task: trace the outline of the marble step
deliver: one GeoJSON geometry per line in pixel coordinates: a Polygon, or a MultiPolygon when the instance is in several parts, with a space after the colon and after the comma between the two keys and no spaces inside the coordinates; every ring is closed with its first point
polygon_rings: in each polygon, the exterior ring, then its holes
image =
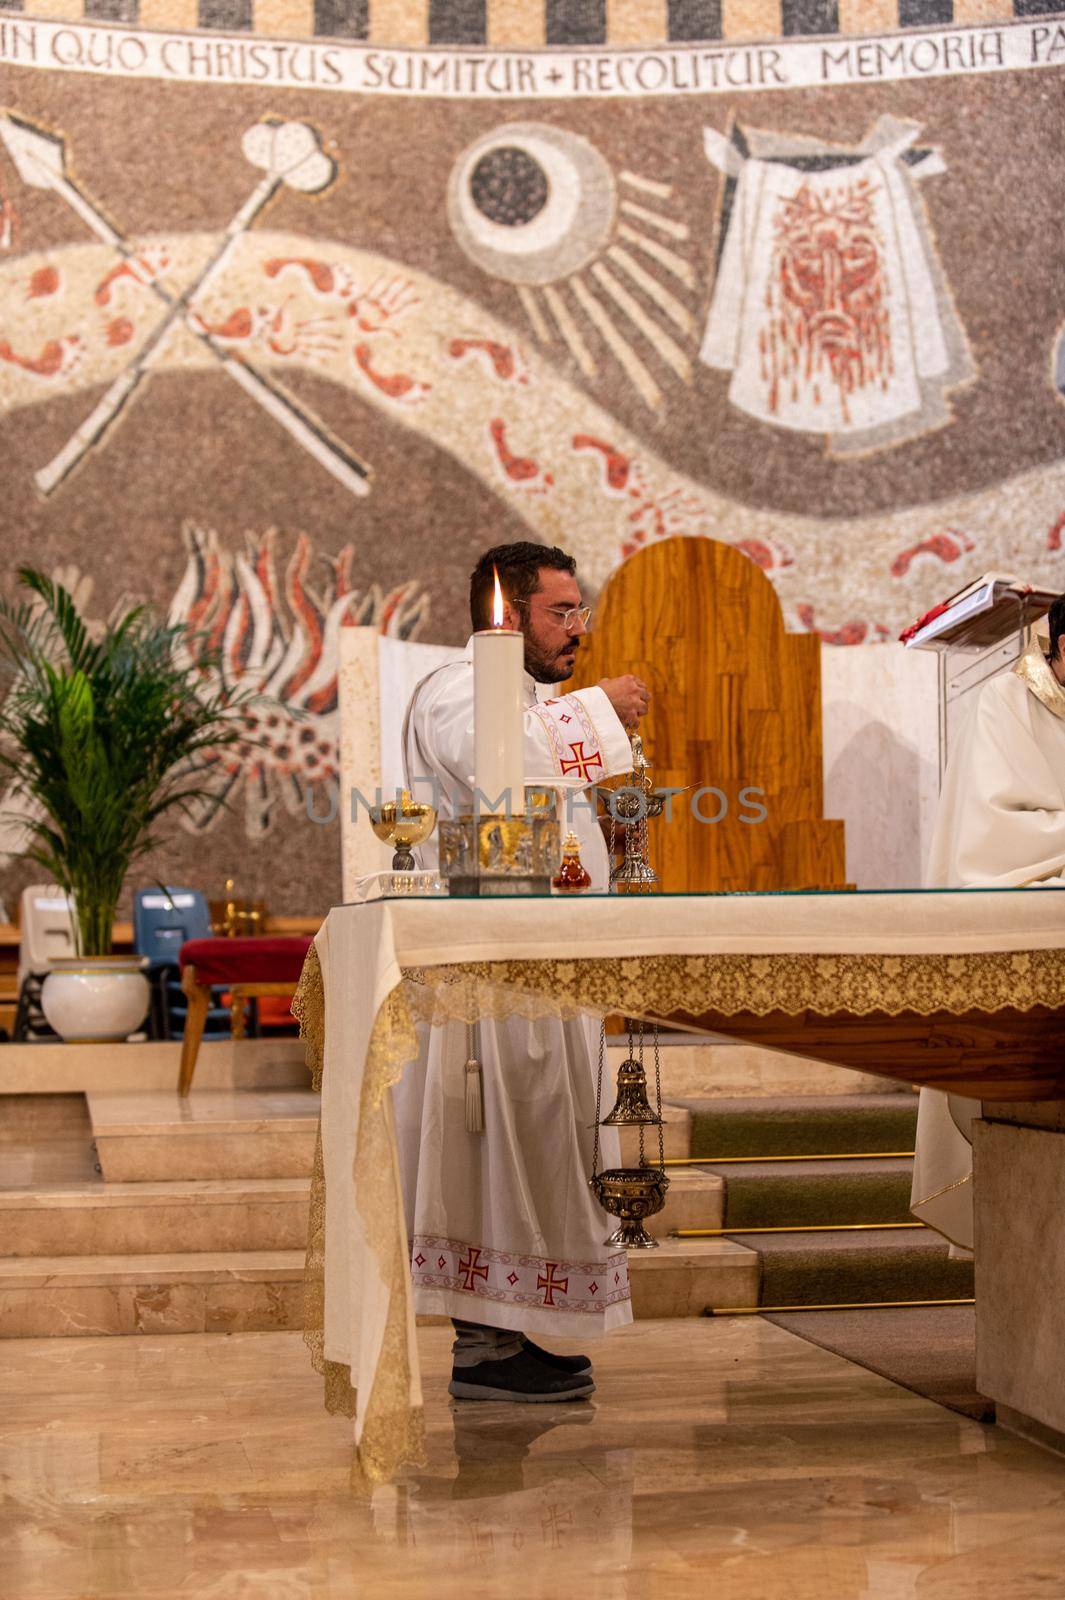
{"type": "Polygon", "coordinates": [[[913,1151],[919,1098],[910,1090],[885,1094],[807,1095],[803,1096],[682,1098],[677,1102],[692,1112],[692,1152],[711,1161],[718,1157],[760,1157],[767,1162],[786,1155],[827,1156],[840,1154],[913,1151]]]}
{"type": "MultiPolygon", "coordinates": [[[[6,1043],[0,1054],[0,1116],[7,1096],[32,1094],[173,1092],[177,1086],[182,1045],[180,1040],[113,1043],[70,1043],[54,1040],[35,1043],[6,1043]]],[[[196,1093],[224,1089],[279,1090],[311,1086],[301,1041],[294,1038],[233,1039],[204,1039],[198,1056],[195,1077],[196,1093]]]]}
{"type": "MultiPolygon", "coordinates": [[[[312,1166],[320,1098],[311,1091],[282,1091],[195,1091],[184,1100],[174,1092],[137,1095],[89,1093],[88,1100],[93,1136],[103,1177],[109,1183],[309,1176],[312,1166]]],[[[690,1148],[692,1116],[687,1106],[663,1105],[665,1155],[669,1157],[686,1157],[690,1148]]],[[[622,1161],[634,1165],[638,1158],[639,1129],[621,1129],[622,1161]]],[[[649,1155],[657,1155],[657,1136],[649,1129],[645,1141],[649,1155]]]]}
{"type": "MultiPolygon", "coordinates": [[[[249,1251],[303,1249],[306,1239],[310,1183],[305,1179],[246,1179],[159,1183],[100,1184],[33,1191],[0,1192],[0,1258],[166,1254],[176,1239],[203,1252],[249,1251]]],[[[722,1227],[725,1187],[723,1180],[710,1172],[680,1170],[672,1172],[665,1208],[645,1224],[652,1235],[664,1239],[677,1228],[722,1227]]]]}
{"type": "Polygon", "coordinates": [[[761,1268],[759,1252],[726,1239],[691,1241],[663,1239],[657,1249],[629,1252],[629,1266],[634,1318],[642,1319],[701,1316],[707,1309],[724,1310],[758,1303],[761,1268]]]}
{"type": "Polygon", "coordinates": [[[720,1173],[726,1186],[725,1217],[730,1233],[761,1226],[803,1226],[892,1223],[910,1221],[909,1207],[913,1169],[913,1158],[838,1161],[756,1162],[712,1166],[707,1170],[720,1173]]]}
{"type": "Polygon", "coordinates": [[[312,1169],[320,1098],[309,1090],[265,1091],[195,1091],[183,1100],[175,1091],[143,1094],[88,1094],[93,1136],[103,1177],[109,1183],[179,1181],[250,1178],[308,1178],[312,1169]]]}
{"type": "Polygon", "coordinates": [[[303,1250],[306,1240],[310,1183],[306,1178],[272,1178],[158,1183],[96,1184],[0,1194],[0,1256],[37,1257],[166,1254],[179,1240],[186,1249],[209,1252],[303,1250]]]}
{"type": "MultiPolygon", "coordinates": [[[[907,1093],[907,1086],[859,1071],[712,1035],[704,1039],[688,1034],[664,1034],[660,1054],[662,1090],[665,1097],[794,1097],[896,1092],[907,1093]]],[[[613,1073],[629,1053],[625,1044],[612,1041],[608,1046],[608,1062],[613,1073]]],[[[645,1065],[650,1067],[651,1051],[645,1046],[645,1065]]]]}
{"type": "MultiPolygon", "coordinates": [[[[721,1038],[703,1042],[690,1035],[675,1035],[664,1041],[661,1056],[663,1094],[667,1096],[797,1096],[891,1091],[906,1087],[853,1070],[721,1038]]],[[[181,1041],[106,1044],[49,1043],[8,1043],[0,1054],[0,1106],[8,1095],[110,1092],[170,1092],[177,1086],[181,1041]]],[[[197,1062],[194,1093],[229,1089],[276,1090],[310,1087],[301,1041],[291,1038],[234,1041],[227,1038],[203,1041],[197,1062]]],[[[612,1073],[628,1053],[627,1046],[611,1043],[607,1052],[612,1073]]]]}
{"type": "Polygon", "coordinates": [[[669,1170],[669,1186],[663,1211],[645,1221],[645,1228],[653,1237],[666,1238],[673,1230],[688,1228],[715,1228],[724,1226],[726,1180],[716,1174],[699,1169],[681,1169],[669,1170]]]}
{"type": "Polygon", "coordinates": [[[43,1257],[0,1261],[0,1338],[136,1334],[259,1331],[302,1327],[304,1251],[298,1250],[171,1254],[136,1256],[115,1255],[43,1257]]]}
{"type": "MultiPolygon", "coordinates": [[[[49,1140],[83,1138],[87,1141],[91,1133],[85,1096],[80,1093],[26,1093],[0,1094],[0,1146],[8,1148],[14,1145],[36,1145],[49,1140]]],[[[5,1043],[4,1049],[17,1048],[5,1043]]]]}
{"type": "MultiPolygon", "coordinates": [[[[303,1249],[146,1255],[59,1256],[0,1260],[0,1338],[255,1331],[303,1327],[303,1249]]],[[[757,1303],[759,1275],[759,1253],[729,1240],[687,1242],[665,1239],[656,1250],[629,1253],[634,1315],[639,1318],[678,1318],[757,1303]]]]}
{"type": "Polygon", "coordinates": [[[948,1242],[931,1230],[871,1230],[866,1232],[792,1233],[778,1235],[730,1234],[760,1256],[761,1304],[769,1306],[830,1305],[950,1299],[973,1295],[973,1260],[950,1258],[948,1242]]]}
{"type": "MultiPolygon", "coordinates": [[[[666,1158],[685,1158],[690,1154],[692,1123],[692,1114],[688,1106],[672,1104],[664,1100],[662,1109],[664,1154],[666,1158]]],[[[639,1127],[623,1127],[619,1130],[622,1165],[637,1165],[639,1157],[639,1127]]],[[[658,1158],[658,1138],[656,1129],[646,1128],[645,1133],[645,1150],[651,1161],[658,1158]]],[[[613,1097],[608,1102],[604,1088],[604,1115],[608,1113],[613,1103],[613,1097]]]]}

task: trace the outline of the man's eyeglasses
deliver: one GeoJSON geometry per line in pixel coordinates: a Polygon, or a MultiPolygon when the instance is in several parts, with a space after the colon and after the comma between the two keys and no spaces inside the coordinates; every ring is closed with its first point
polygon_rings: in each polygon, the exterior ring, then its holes
{"type": "Polygon", "coordinates": [[[582,606],[564,610],[560,608],[546,608],[546,614],[561,624],[566,632],[573,632],[578,623],[587,628],[593,609],[589,606],[582,606]]]}

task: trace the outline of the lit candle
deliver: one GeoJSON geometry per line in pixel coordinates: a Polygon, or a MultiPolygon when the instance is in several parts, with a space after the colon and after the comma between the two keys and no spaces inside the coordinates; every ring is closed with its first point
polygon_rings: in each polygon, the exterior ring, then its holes
{"type": "Polygon", "coordinates": [[[475,747],[475,784],[481,795],[479,806],[501,812],[508,807],[518,815],[524,810],[524,712],[523,701],[524,643],[522,632],[504,627],[504,595],[496,572],[493,605],[493,626],[474,633],[475,747]]]}

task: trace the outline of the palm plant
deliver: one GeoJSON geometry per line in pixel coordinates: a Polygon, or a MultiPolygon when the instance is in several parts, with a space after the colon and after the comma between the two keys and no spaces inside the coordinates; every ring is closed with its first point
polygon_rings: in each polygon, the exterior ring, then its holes
{"type": "Polygon", "coordinates": [[[117,906],[127,872],[158,842],[154,827],[167,813],[182,810],[205,793],[197,781],[205,753],[248,737],[241,720],[250,696],[211,689],[211,659],[194,645],[186,625],[161,624],[146,606],[133,607],[94,638],[69,591],[37,569],[23,567],[17,576],[35,598],[15,603],[0,601],[0,673],[10,681],[0,712],[0,769],[8,778],[8,794],[26,813],[18,818],[28,835],[22,855],[40,864],[74,900],[80,955],[109,955],[117,906]]]}

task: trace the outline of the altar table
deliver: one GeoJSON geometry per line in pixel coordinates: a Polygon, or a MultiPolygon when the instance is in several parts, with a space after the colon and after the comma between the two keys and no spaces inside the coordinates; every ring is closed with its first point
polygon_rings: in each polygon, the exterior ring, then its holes
{"type": "Polygon", "coordinates": [[[418,1051],[416,1025],[454,1020],[620,1013],[699,1031],[723,1034],[893,1078],[997,1101],[1065,1098],[1065,893],[1056,889],[890,892],[486,898],[370,898],[333,908],[311,949],[295,1004],[323,1100],[308,1249],[306,1338],[326,1384],[326,1405],[355,1417],[355,1482],[365,1485],[391,1480],[401,1463],[422,1460],[422,1414],[407,1245],[389,1089],[418,1051]]]}

